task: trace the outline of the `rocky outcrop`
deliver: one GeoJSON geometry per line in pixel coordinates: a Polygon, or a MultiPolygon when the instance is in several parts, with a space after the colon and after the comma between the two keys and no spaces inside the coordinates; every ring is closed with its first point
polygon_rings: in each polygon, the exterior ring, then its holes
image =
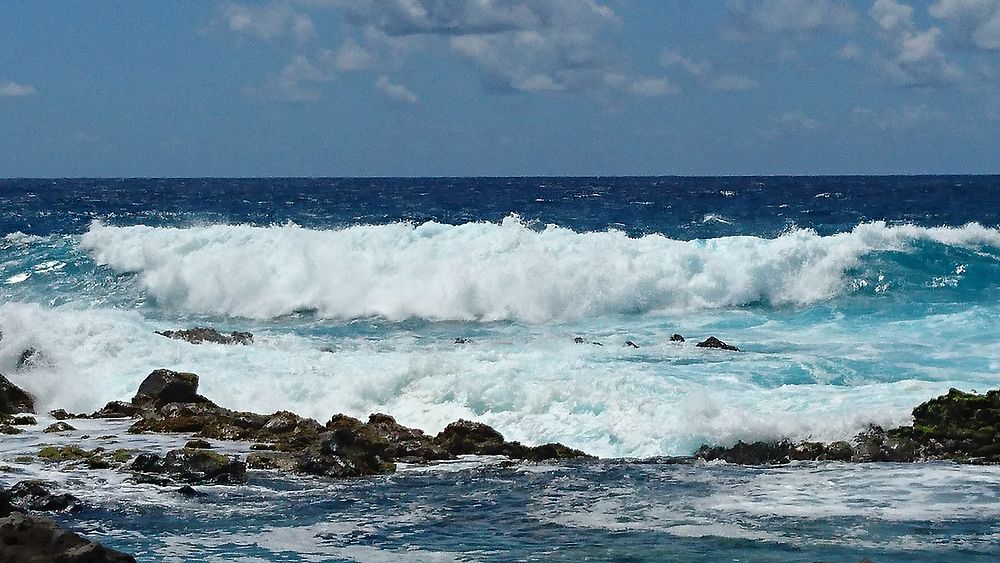
{"type": "Polygon", "coordinates": [[[65,422],[60,421],[52,424],[47,427],[43,430],[43,433],[60,433],[70,431],[74,431],[77,429],[69,424],[65,422]]]}
{"type": "Polygon", "coordinates": [[[705,348],[721,349],[723,350],[739,352],[739,348],[726,343],[713,336],[711,336],[703,341],[696,344],[696,347],[705,348]]]}
{"type": "Polygon", "coordinates": [[[212,403],[206,398],[197,394],[197,390],[199,382],[197,375],[193,373],[179,372],[163,369],[159,369],[150,373],[141,383],[137,392],[131,401],[134,406],[158,408],[171,403],[212,403]]]}
{"type": "Polygon", "coordinates": [[[682,343],[686,341],[685,337],[679,334],[675,333],[669,338],[670,342],[682,343]]]}
{"type": "Polygon", "coordinates": [[[557,460],[591,457],[583,452],[569,448],[561,444],[555,443],[531,447],[522,445],[518,442],[507,442],[501,434],[490,426],[480,423],[464,420],[460,420],[449,425],[435,437],[435,441],[451,454],[456,455],[474,454],[479,455],[500,455],[515,459],[534,461],[557,460]]]}
{"type": "Polygon", "coordinates": [[[246,463],[205,449],[182,448],[170,451],[163,457],[152,453],[145,453],[138,455],[129,466],[130,471],[147,474],[164,475],[176,480],[189,483],[197,483],[208,482],[220,484],[242,483],[246,481],[246,463]]]}
{"type": "Polygon", "coordinates": [[[10,415],[22,413],[35,413],[33,400],[29,394],[11,382],[0,373],[0,415],[10,415]]]}
{"type": "Polygon", "coordinates": [[[221,333],[214,329],[206,327],[198,327],[190,329],[173,331],[169,330],[155,333],[162,336],[174,339],[183,340],[193,344],[211,343],[231,345],[234,344],[247,345],[253,343],[253,334],[248,332],[233,332],[228,335],[221,333]]]}
{"type": "Polygon", "coordinates": [[[50,484],[37,480],[25,480],[17,483],[7,491],[8,502],[15,506],[24,510],[54,512],[74,512],[80,510],[83,506],[79,499],[68,493],[55,494],[49,490],[50,484]]]}
{"type": "Polygon", "coordinates": [[[0,507],[0,563],[135,563],[135,559],[129,555],[104,547],[98,543],[89,541],[74,533],[62,529],[52,520],[42,517],[4,510],[0,507]]]}
{"type": "Polygon", "coordinates": [[[947,460],[965,463],[988,464],[1000,464],[1000,390],[993,390],[984,394],[968,393],[952,388],[948,393],[921,404],[912,411],[913,424],[887,430],[874,425],[855,436],[852,443],[838,442],[827,444],[812,442],[795,443],[785,440],[774,442],[738,443],[731,448],[702,446],[694,456],[707,460],[721,459],[733,463],[752,465],[784,463],[794,460],[834,460],[860,462],[905,462],[947,460]]]}
{"type": "Polygon", "coordinates": [[[130,418],[137,417],[141,410],[140,407],[128,402],[120,401],[113,401],[108,403],[101,409],[91,414],[89,418],[99,419],[130,418]]]}
{"type": "MultiPolygon", "coordinates": [[[[515,459],[536,461],[587,457],[582,452],[557,444],[529,447],[516,442],[506,442],[501,434],[484,424],[466,421],[455,422],[437,436],[429,436],[420,430],[403,426],[387,414],[372,414],[366,422],[342,414],[334,415],[325,425],[287,411],[281,411],[268,415],[230,410],[219,406],[197,394],[197,375],[158,370],[147,377],[132,404],[139,419],[128,430],[132,433],[155,432],[191,432],[196,438],[253,442],[247,464],[250,468],[283,470],[330,477],[348,477],[389,473],[395,470],[395,463],[423,463],[450,459],[463,454],[502,455],[515,459]]],[[[167,464],[170,453],[162,461],[154,453],[138,456],[131,468],[144,475],[166,475],[196,481],[186,472],[167,464]]],[[[183,449],[190,458],[194,452],[211,453],[199,447],[183,449]]]]}

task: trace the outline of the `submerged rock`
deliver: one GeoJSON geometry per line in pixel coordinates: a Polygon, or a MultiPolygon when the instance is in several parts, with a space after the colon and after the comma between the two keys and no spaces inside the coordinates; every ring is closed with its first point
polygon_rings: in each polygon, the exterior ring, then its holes
{"type": "Polygon", "coordinates": [[[48,490],[50,484],[37,480],[27,480],[16,483],[7,493],[10,503],[25,510],[55,512],[74,512],[82,509],[83,505],[79,499],[69,493],[55,494],[48,490]]]}
{"type": "Polygon", "coordinates": [[[712,348],[739,352],[740,350],[738,347],[730,345],[713,336],[712,336],[697,344],[696,347],[705,348],[712,348]]]}
{"type": "Polygon", "coordinates": [[[40,351],[33,347],[29,347],[22,352],[19,357],[16,366],[16,370],[20,371],[30,369],[34,367],[45,363],[45,356],[40,351]]]}
{"type": "Polygon", "coordinates": [[[169,330],[155,333],[162,336],[174,339],[183,340],[193,344],[201,344],[205,342],[230,345],[234,344],[247,345],[253,343],[253,334],[248,332],[232,332],[228,336],[214,329],[206,327],[197,327],[190,329],[173,331],[169,330]]]}
{"type": "Polygon", "coordinates": [[[150,373],[144,380],[132,400],[132,404],[141,408],[149,406],[157,408],[170,403],[212,403],[206,398],[197,394],[198,382],[198,377],[195,373],[181,372],[176,372],[164,369],[159,369],[150,373]]]}
{"type": "Polygon", "coordinates": [[[53,424],[47,427],[42,431],[45,433],[58,433],[77,430],[76,428],[65,422],[60,421],[53,424]]]}
{"type": "Polygon", "coordinates": [[[74,533],[62,529],[52,520],[39,516],[27,515],[17,512],[2,511],[0,521],[0,561],[22,563],[135,563],[135,559],[131,556],[89,541],[74,533]]]}
{"type": "Polygon", "coordinates": [[[682,335],[674,333],[670,338],[670,342],[677,342],[682,343],[686,341],[686,340],[682,335]]]}
{"type": "Polygon", "coordinates": [[[629,341],[625,341],[624,345],[625,347],[629,347],[634,349],[638,349],[640,347],[632,341],[628,340],[629,341]]]}
{"type": "Polygon", "coordinates": [[[11,382],[0,373],[0,414],[5,414],[10,415],[22,413],[35,413],[33,400],[29,394],[11,382]]]}

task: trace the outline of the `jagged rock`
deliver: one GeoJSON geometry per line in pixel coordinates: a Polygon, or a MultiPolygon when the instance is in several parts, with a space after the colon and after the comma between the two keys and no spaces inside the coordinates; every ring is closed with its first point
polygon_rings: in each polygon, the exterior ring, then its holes
{"type": "Polygon", "coordinates": [[[76,430],[76,428],[65,422],[60,421],[53,424],[47,427],[42,431],[45,433],[58,433],[76,430]]]}
{"type": "Polygon", "coordinates": [[[27,515],[17,512],[11,512],[0,519],[0,563],[135,563],[135,559],[131,556],[111,549],[85,539],[74,533],[61,529],[54,521],[38,516],[27,515]]]}
{"type": "Polygon", "coordinates": [[[88,416],[84,414],[77,414],[68,412],[63,409],[57,409],[49,412],[49,415],[53,418],[60,421],[65,420],[80,419],[84,419],[88,416]]]}
{"type": "Polygon", "coordinates": [[[247,345],[253,343],[253,334],[246,332],[233,332],[228,335],[223,334],[214,329],[206,327],[196,327],[196,328],[184,330],[155,332],[158,334],[169,338],[183,340],[193,344],[201,344],[205,342],[230,345],[235,344],[247,345]]]}
{"type": "Polygon", "coordinates": [[[212,403],[206,398],[197,394],[198,382],[198,377],[195,373],[181,372],[176,372],[164,369],[159,369],[150,373],[140,385],[136,395],[132,398],[132,404],[141,407],[151,407],[158,408],[170,403],[212,403]]]}
{"type": "Polygon", "coordinates": [[[113,401],[108,403],[101,409],[91,414],[89,418],[99,419],[132,418],[138,415],[141,410],[138,406],[122,401],[113,401]]]}
{"type": "Polygon", "coordinates": [[[192,498],[203,497],[208,496],[208,494],[195,489],[189,485],[185,485],[174,491],[183,496],[192,498]]]}
{"type": "Polygon", "coordinates": [[[579,344],[581,344],[585,342],[585,340],[581,337],[578,336],[574,338],[574,343],[579,344]]]}
{"type": "Polygon", "coordinates": [[[712,336],[695,345],[701,348],[712,348],[739,352],[740,350],[738,347],[730,345],[713,336],[712,336]]]}
{"type": "Polygon", "coordinates": [[[39,480],[27,480],[16,483],[7,493],[9,500],[12,504],[26,510],[53,512],[73,512],[81,510],[83,506],[79,499],[69,493],[55,494],[48,490],[49,484],[39,480]]]}
{"type": "Polygon", "coordinates": [[[254,451],[249,454],[246,459],[247,467],[253,469],[292,471],[297,471],[299,461],[297,457],[292,454],[287,452],[267,451],[254,451]]]}
{"type": "Polygon", "coordinates": [[[29,415],[18,415],[9,418],[9,424],[20,426],[28,426],[37,424],[37,420],[33,417],[29,415]]]}
{"type": "Polygon", "coordinates": [[[682,335],[674,333],[670,338],[670,342],[677,342],[682,343],[686,341],[686,340],[682,335]]]}
{"type": "Polygon", "coordinates": [[[213,448],[212,444],[205,440],[201,439],[192,439],[185,443],[184,447],[190,449],[211,449],[213,448]]]}
{"type": "Polygon", "coordinates": [[[454,344],[464,345],[465,344],[469,344],[473,341],[472,340],[467,338],[461,337],[455,339],[454,344]]]}
{"type": "Polygon", "coordinates": [[[435,437],[434,441],[450,453],[454,455],[504,455],[504,448],[506,444],[502,434],[486,424],[464,420],[460,420],[450,424],[435,437]]]}
{"type": "Polygon", "coordinates": [[[630,340],[629,340],[624,343],[624,347],[629,347],[634,349],[638,349],[640,347],[632,341],[630,340]]]}
{"type": "Polygon", "coordinates": [[[382,441],[385,445],[380,453],[384,456],[393,460],[408,463],[452,459],[454,456],[419,429],[408,428],[397,423],[395,419],[387,414],[376,413],[369,416],[367,428],[374,436],[374,442],[382,441]]]}
{"type": "Polygon", "coordinates": [[[149,453],[139,454],[129,467],[131,471],[145,473],[164,474],[180,481],[192,483],[211,482],[222,484],[245,483],[246,463],[208,450],[185,448],[170,451],[162,458],[156,454],[149,453]]]}
{"type": "Polygon", "coordinates": [[[23,430],[11,424],[4,423],[0,425],[0,434],[9,435],[13,435],[22,434],[23,430]]]}
{"type": "Polygon", "coordinates": [[[0,414],[6,414],[10,415],[22,413],[35,413],[33,400],[29,394],[11,382],[0,373],[0,414]]]}
{"type": "Polygon", "coordinates": [[[525,446],[517,442],[506,442],[501,434],[490,426],[480,423],[464,420],[459,420],[449,425],[433,439],[452,455],[502,455],[515,459],[522,459],[530,461],[561,459],[588,458],[588,454],[557,443],[531,447],[525,446]]]}
{"type": "Polygon", "coordinates": [[[71,466],[83,465],[92,469],[106,469],[120,466],[132,458],[132,452],[122,448],[111,451],[99,447],[89,451],[74,445],[66,445],[64,446],[45,446],[38,452],[37,457],[43,461],[55,463],[67,463],[71,466]]]}
{"type": "Polygon", "coordinates": [[[723,460],[729,463],[744,465],[757,465],[786,464],[793,460],[804,461],[808,460],[817,461],[824,460],[851,461],[853,454],[851,446],[845,442],[835,442],[829,445],[816,442],[804,442],[796,444],[788,440],[781,440],[771,442],[759,441],[747,444],[739,440],[732,448],[703,446],[695,453],[694,457],[708,461],[723,460]]]}

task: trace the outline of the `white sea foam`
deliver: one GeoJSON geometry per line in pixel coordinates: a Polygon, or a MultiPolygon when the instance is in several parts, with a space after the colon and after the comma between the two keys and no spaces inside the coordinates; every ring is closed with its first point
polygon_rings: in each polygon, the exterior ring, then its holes
{"type": "Polygon", "coordinates": [[[439,320],[516,320],[532,322],[586,318],[618,313],[677,312],[765,303],[777,306],[813,304],[859,287],[847,275],[870,252],[907,251],[916,240],[953,245],[1000,245],[1000,231],[973,224],[958,228],[943,227],[891,226],[878,222],[859,225],[851,231],[825,237],[800,228],[771,239],[747,236],[684,241],[653,234],[634,239],[619,231],[580,233],[553,225],[537,231],[514,216],[500,223],[363,225],[334,230],[312,230],[293,225],[262,227],[222,225],[183,228],[115,227],[95,222],[80,242],[98,262],[121,272],[136,272],[141,285],[163,305],[185,311],[267,319],[301,310],[316,310],[321,317],[340,319],[379,317],[395,320],[416,317],[439,320]]]}
{"type": "Polygon", "coordinates": [[[511,326],[506,333],[465,346],[407,331],[388,333],[378,340],[349,337],[323,339],[258,331],[253,346],[194,345],[158,336],[153,332],[177,326],[147,320],[137,313],[105,309],[50,308],[32,304],[0,304],[0,371],[36,396],[40,413],[53,408],[90,412],[111,400],[129,400],[146,374],[159,367],[201,374],[201,392],[226,407],[264,412],[286,409],[324,421],[337,411],[364,418],[371,412],[388,412],[404,424],[436,432],[459,417],[495,425],[508,438],[532,444],[559,441],[601,456],[689,455],[700,443],[792,437],[828,440],[848,438],[871,422],[888,426],[906,423],[913,406],[954,386],[967,389],[996,386],[983,358],[997,358],[997,345],[974,341],[956,344],[953,358],[930,357],[910,344],[921,333],[930,347],[953,340],[955,333],[991,323],[989,310],[976,318],[931,319],[928,325],[895,325],[893,335],[884,335],[881,326],[845,326],[832,322],[805,331],[770,323],[733,334],[744,347],[751,332],[759,339],[748,346],[766,351],[733,354],[666,342],[673,326],[659,322],[633,327],[628,336],[643,344],[640,350],[621,347],[625,334],[604,333],[605,346],[576,345],[565,327],[511,326]],[[34,346],[45,359],[19,371],[15,366],[23,350],[34,346]],[[859,362],[876,365],[878,373],[858,373],[852,366],[859,362]],[[915,363],[911,368],[897,367],[901,357],[915,363]],[[881,338],[878,349],[866,344],[881,338]],[[941,366],[920,366],[921,359],[941,366]]]}

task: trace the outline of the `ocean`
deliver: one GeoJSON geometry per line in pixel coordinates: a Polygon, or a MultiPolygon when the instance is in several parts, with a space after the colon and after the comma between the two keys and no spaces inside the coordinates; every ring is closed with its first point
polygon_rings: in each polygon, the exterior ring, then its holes
{"type": "MultiPolygon", "coordinates": [[[[207,486],[208,497],[189,499],[103,471],[61,473],[33,465],[0,475],[7,487],[27,474],[52,480],[91,502],[84,514],[62,519],[67,526],[145,561],[474,561],[544,560],[687,561],[992,561],[1000,557],[1000,469],[943,463],[893,464],[798,463],[769,469],[677,461],[702,445],[777,438],[847,440],[869,425],[906,425],[913,406],[954,388],[985,391],[1000,384],[1000,176],[849,177],[344,179],[174,179],[0,180],[0,372],[36,396],[39,410],[95,411],[110,400],[129,400],[144,376],[157,367],[199,373],[202,394],[227,407],[266,413],[284,409],[325,422],[333,414],[390,413],[402,424],[435,433],[459,417],[482,422],[527,445],[558,441],[600,457],[600,461],[503,467],[478,458],[428,467],[406,467],[388,477],[331,482],[261,473],[244,486],[207,486]],[[192,345],[154,332],[197,326],[254,332],[251,346],[192,345]],[[737,346],[739,353],[695,347],[710,335],[737,346]],[[28,347],[39,351],[27,365],[16,367],[28,347]]],[[[2,464],[41,444],[80,439],[27,434],[0,438],[2,464]]],[[[130,435],[106,421],[81,421],[82,428],[142,447],[156,447],[169,438],[130,435]]]]}

